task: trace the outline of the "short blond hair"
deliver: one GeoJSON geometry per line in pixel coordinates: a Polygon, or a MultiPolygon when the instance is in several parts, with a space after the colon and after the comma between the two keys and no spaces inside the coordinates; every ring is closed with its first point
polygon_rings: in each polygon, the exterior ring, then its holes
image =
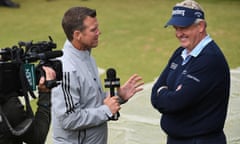
{"type": "Polygon", "coordinates": [[[186,7],[187,8],[199,10],[203,12],[205,11],[203,9],[200,5],[200,4],[193,0],[185,0],[181,2],[176,4],[175,6],[186,7]]]}

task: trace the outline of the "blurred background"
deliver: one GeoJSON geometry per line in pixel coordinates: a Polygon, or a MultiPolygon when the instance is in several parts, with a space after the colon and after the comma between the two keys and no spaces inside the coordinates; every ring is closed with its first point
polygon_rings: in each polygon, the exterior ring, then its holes
{"type": "MultiPolygon", "coordinates": [[[[159,123],[160,115],[152,107],[149,100],[151,88],[154,81],[165,66],[172,53],[179,45],[178,41],[175,37],[175,33],[171,27],[167,28],[163,27],[170,17],[172,8],[180,0],[12,0],[20,4],[20,8],[16,8],[0,7],[0,48],[12,47],[13,45],[17,45],[19,41],[31,41],[35,42],[48,40],[50,35],[57,44],[57,49],[61,49],[65,40],[65,36],[61,27],[61,20],[65,11],[72,6],[86,6],[97,10],[97,16],[102,34],[100,38],[99,46],[92,51],[98,65],[103,71],[101,77],[102,81],[106,77],[104,72],[107,68],[112,67],[116,69],[118,78],[119,76],[122,83],[126,81],[128,77],[134,73],[137,73],[142,76],[145,82],[144,91],[140,93],[126,104],[122,107],[120,120],[116,122],[110,122],[109,127],[109,144],[163,144],[165,141],[165,135],[159,127],[159,123]]],[[[238,22],[240,22],[240,0],[197,0],[204,9],[208,26],[207,30],[210,35],[219,45],[226,57],[232,70],[232,85],[228,116],[225,130],[230,144],[240,144],[240,111],[237,106],[240,102],[239,86],[240,76],[239,68],[240,64],[240,26],[238,22]]]]}

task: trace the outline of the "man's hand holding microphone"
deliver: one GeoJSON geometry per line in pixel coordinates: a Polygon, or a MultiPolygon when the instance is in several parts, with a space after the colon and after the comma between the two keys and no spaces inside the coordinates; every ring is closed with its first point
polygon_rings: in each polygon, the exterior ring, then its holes
{"type": "Polygon", "coordinates": [[[120,116],[119,110],[121,109],[120,104],[122,104],[126,102],[134,95],[138,92],[142,91],[144,89],[141,87],[144,83],[142,80],[142,79],[143,78],[136,74],[132,75],[124,84],[123,86],[120,86],[120,79],[116,77],[116,73],[115,69],[111,68],[109,68],[106,73],[107,77],[105,80],[105,88],[110,88],[110,95],[106,97],[105,101],[104,99],[104,104],[108,106],[111,111],[113,115],[110,119],[111,120],[118,120],[118,119],[120,116]],[[117,93],[115,93],[115,88],[117,89],[117,93]]]}

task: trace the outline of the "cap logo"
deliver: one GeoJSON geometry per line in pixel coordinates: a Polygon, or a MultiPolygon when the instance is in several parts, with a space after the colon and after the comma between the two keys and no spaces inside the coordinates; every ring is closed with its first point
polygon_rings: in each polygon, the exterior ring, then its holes
{"type": "Polygon", "coordinates": [[[178,10],[173,10],[172,13],[172,15],[180,15],[184,16],[185,14],[185,10],[181,10],[177,9],[178,10]]]}
{"type": "Polygon", "coordinates": [[[198,19],[204,19],[204,12],[201,10],[189,8],[181,6],[175,6],[172,11],[172,16],[170,20],[169,20],[165,26],[166,28],[169,25],[179,26],[181,27],[185,27],[189,26],[194,23],[195,20],[198,19]]]}
{"type": "Polygon", "coordinates": [[[200,12],[195,12],[194,15],[199,18],[202,17],[202,13],[200,12]]]}
{"type": "Polygon", "coordinates": [[[204,13],[202,11],[194,9],[192,9],[184,7],[177,6],[173,8],[172,12],[172,16],[188,17],[196,18],[200,18],[204,19],[204,13]]]}

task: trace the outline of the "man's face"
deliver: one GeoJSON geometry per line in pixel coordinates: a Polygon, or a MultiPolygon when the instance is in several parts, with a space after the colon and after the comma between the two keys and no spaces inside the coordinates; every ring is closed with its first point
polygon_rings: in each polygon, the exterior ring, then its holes
{"type": "Polygon", "coordinates": [[[92,48],[97,47],[98,43],[98,39],[100,34],[100,29],[99,31],[97,19],[96,17],[94,18],[88,16],[84,21],[84,24],[85,28],[81,33],[81,37],[79,41],[80,44],[83,49],[88,49],[92,48]]]}
{"type": "Polygon", "coordinates": [[[192,25],[187,27],[183,27],[173,26],[175,29],[176,33],[176,37],[179,39],[181,46],[185,48],[189,51],[190,51],[200,42],[202,38],[201,34],[202,30],[201,26],[198,24],[192,24],[192,25]]]}

